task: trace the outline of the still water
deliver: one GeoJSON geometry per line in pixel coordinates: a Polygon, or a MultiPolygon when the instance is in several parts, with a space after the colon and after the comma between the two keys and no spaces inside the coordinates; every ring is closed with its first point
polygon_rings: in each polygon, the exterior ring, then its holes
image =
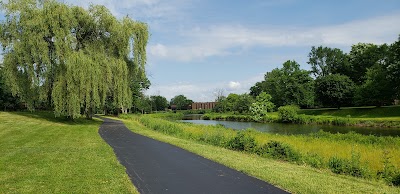
{"type": "MultiPolygon", "coordinates": [[[[390,128],[379,128],[365,127],[343,126],[321,125],[304,125],[294,124],[272,123],[264,123],[248,122],[226,121],[204,120],[182,120],[182,122],[207,125],[222,125],[228,128],[240,130],[244,129],[251,128],[264,132],[280,134],[307,134],[315,132],[322,130],[326,132],[335,133],[347,133],[351,131],[362,134],[367,135],[371,134],[378,136],[400,136],[400,129],[390,128]]],[[[191,115],[190,117],[186,117],[185,119],[200,119],[200,115],[191,115]]]]}

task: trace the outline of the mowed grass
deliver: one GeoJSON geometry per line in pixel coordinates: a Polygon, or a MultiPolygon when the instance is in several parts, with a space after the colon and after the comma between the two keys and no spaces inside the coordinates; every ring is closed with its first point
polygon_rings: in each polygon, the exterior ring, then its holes
{"type": "MultiPolygon", "coordinates": [[[[255,155],[237,151],[234,151],[219,147],[206,144],[189,139],[167,135],[160,132],[149,129],[143,125],[136,119],[125,117],[125,119],[120,119],[125,123],[128,128],[134,132],[150,137],[154,139],[172,144],[227,166],[268,182],[290,192],[297,193],[400,193],[400,188],[386,185],[383,181],[371,180],[364,179],[347,176],[333,174],[329,170],[317,169],[304,165],[299,165],[266,158],[255,155]]],[[[193,126],[189,126],[187,130],[196,131],[193,126]]]]}
{"type": "Polygon", "coordinates": [[[400,106],[389,106],[387,107],[346,107],[339,109],[332,108],[322,109],[303,109],[299,111],[299,114],[302,114],[318,116],[331,116],[340,117],[363,118],[377,118],[393,120],[400,120],[400,106]]]}
{"type": "Polygon", "coordinates": [[[71,121],[55,118],[52,112],[27,113],[16,113],[0,112],[0,193],[138,193],[136,189],[131,183],[124,167],[120,165],[114,154],[112,149],[107,143],[103,141],[98,132],[101,121],[96,119],[92,121],[82,119],[71,121]]]}

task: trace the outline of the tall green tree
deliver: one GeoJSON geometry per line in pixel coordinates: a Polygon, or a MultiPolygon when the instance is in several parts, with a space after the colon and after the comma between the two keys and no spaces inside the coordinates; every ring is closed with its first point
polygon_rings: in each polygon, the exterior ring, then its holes
{"type": "Polygon", "coordinates": [[[254,98],[250,95],[246,93],[244,94],[239,95],[238,102],[237,100],[236,104],[234,108],[234,111],[241,113],[249,112],[250,111],[250,107],[254,101],[254,98]]]}
{"type": "Polygon", "coordinates": [[[139,98],[134,103],[132,112],[140,112],[141,114],[150,113],[152,112],[152,101],[149,96],[141,95],[141,96],[136,98],[139,98]]]}
{"type": "Polygon", "coordinates": [[[350,69],[349,65],[348,56],[339,49],[320,46],[318,47],[313,46],[308,56],[309,58],[308,64],[310,64],[312,69],[312,72],[316,77],[325,76],[332,74],[341,74],[346,75],[348,74],[350,69]]]}
{"type": "MultiPolygon", "coordinates": [[[[388,59],[390,47],[385,44],[376,47],[376,53],[372,53],[376,58],[375,64],[372,66],[367,68],[365,75],[363,77],[364,80],[357,90],[355,98],[357,105],[375,105],[377,106],[388,105],[392,103],[396,95],[396,86],[391,78],[392,73],[389,68],[391,63],[389,59],[388,59]]],[[[372,57],[371,55],[366,57],[372,57]]]]}
{"type": "Polygon", "coordinates": [[[339,109],[344,105],[351,103],[355,91],[354,86],[354,82],[348,77],[344,75],[336,74],[332,74],[330,75],[318,77],[315,81],[315,91],[318,99],[324,106],[331,107],[335,107],[339,109]]]}
{"type": "Polygon", "coordinates": [[[194,102],[186,97],[187,96],[182,95],[178,95],[176,96],[175,97],[171,99],[170,104],[172,105],[176,105],[177,109],[180,110],[186,110],[189,106],[190,105],[194,102]]]}
{"type": "Polygon", "coordinates": [[[226,98],[224,97],[219,100],[215,108],[213,109],[217,112],[233,112],[244,113],[248,112],[251,105],[254,101],[254,99],[251,95],[247,94],[238,94],[230,93],[226,98]]]}
{"type": "Polygon", "coordinates": [[[152,110],[155,111],[161,111],[165,110],[168,106],[168,101],[165,97],[158,95],[153,95],[155,96],[150,96],[150,99],[152,103],[152,110]]]}
{"type": "Polygon", "coordinates": [[[226,98],[223,103],[224,103],[226,108],[225,110],[228,111],[236,111],[240,96],[239,94],[230,93],[226,98]]]}
{"type": "Polygon", "coordinates": [[[363,81],[361,86],[358,87],[356,98],[358,105],[374,105],[379,106],[392,104],[394,100],[399,98],[400,70],[400,45],[399,41],[397,41],[390,45],[385,44],[377,46],[372,44],[372,46],[374,53],[368,53],[365,60],[369,61],[370,63],[375,62],[372,66],[367,68],[365,75],[363,77],[364,81],[363,81]]]}
{"type": "Polygon", "coordinates": [[[388,80],[389,73],[384,66],[380,64],[377,64],[367,70],[366,75],[366,80],[358,89],[356,95],[356,101],[358,105],[374,105],[379,107],[383,105],[390,105],[394,100],[396,94],[392,86],[390,78],[388,80]]]}
{"type": "Polygon", "coordinates": [[[134,83],[145,78],[146,50],[148,35],[147,24],[134,21],[128,17],[118,20],[103,6],[91,5],[88,10],[75,6],[70,6],[57,1],[15,0],[2,4],[2,9],[5,13],[5,20],[0,23],[1,34],[0,39],[4,55],[4,66],[6,82],[14,95],[19,95],[32,111],[39,102],[46,101],[49,107],[53,106],[56,116],[64,115],[74,118],[83,113],[90,119],[95,109],[104,108],[106,99],[112,99],[111,105],[125,112],[132,104],[133,90],[137,87],[134,83]]]}
{"type": "Polygon", "coordinates": [[[392,44],[390,45],[388,55],[386,62],[387,69],[389,73],[388,78],[390,79],[394,95],[395,94],[395,99],[400,99],[400,36],[399,34],[398,40],[392,44]]]}
{"type": "Polygon", "coordinates": [[[3,69],[3,64],[0,64],[0,110],[5,110],[3,111],[10,110],[14,110],[18,109],[20,105],[19,98],[15,96],[13,96],[8,88],[5,84],[4,82],[3,69]]]}
{"type": "Polygon", "coordinates": [[[266,83],[263,81],[259,82],[256,82],[255,85],[250,88],[250,92],[249,94],[255,98],[260,94],[262,93],[265,87],[264,84],[266,83]]]}
{"type": "Polygon", "coordinates": [[[366,74],[369,68],[370,68],[380,61],[380,60],[384,60],[385,56],[385,50],[381,47],[377,45],[369,43],[360,43],[353,45],[349,54],[349,59],[351,68],[351,72],[348,75],[353,81],[356,85],[360,85],[363,84],[366,79],[367,79],[366,74]]]}
{"type": "Polygon", "coordinates": [[[310,75],[310,72],[305,70],[300,69],[300,65],[295,61],[291,61],[289,60],[284,63],[282,68],[277,68],[265,74],[264,81],[256,83],[250,90],[253,95],[258,94],[262,92],[266,92],[272,96],[272,102],[277,106],[281,106],[295,104],[304,107],[308,107],[313,106],[314,100],[314,89],[313,80],[310,75]]]}

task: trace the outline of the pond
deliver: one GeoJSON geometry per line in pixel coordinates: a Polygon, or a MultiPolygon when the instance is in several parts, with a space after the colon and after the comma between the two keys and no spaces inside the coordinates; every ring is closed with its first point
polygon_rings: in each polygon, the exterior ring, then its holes
{"type": "Polygon", "coordinates": [[[368,135],[372,134],[378,136],[400,136],[400,129],[388,128],[359,127],[351,126],[344,126],[322,125],[305,125],[295,124],[273,123],[265,123],[249,122],[227,121],[205,120],[199,120],[201,117],[201,115],[196,114],[192,115],[185,116],[185,120],[182,120],[182,122],[207,125],[222,125],[228,128],[240,130],[251,128],[264,132],[280,134],[307,134],[317,132],[321,130],[332,133],[347,133],[351,131],[361,134],[368,135]]]}

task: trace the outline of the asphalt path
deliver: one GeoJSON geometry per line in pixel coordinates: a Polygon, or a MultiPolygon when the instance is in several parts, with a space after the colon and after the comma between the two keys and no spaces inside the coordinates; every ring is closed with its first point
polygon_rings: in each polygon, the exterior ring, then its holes
{"type": "Polygon", "coordinates": [[[237,171],[172,145],[155,140],[132,132],[120,121],[103,118],[104,123],[100,126],[99,133],[104,140],[113,148],[116,155],[121,164],[125,166],[127,174],[140,193],[172,193],[176,194],[181,193],[189,194],[202,193],[288,193],[270,184],[237,171]]]}

